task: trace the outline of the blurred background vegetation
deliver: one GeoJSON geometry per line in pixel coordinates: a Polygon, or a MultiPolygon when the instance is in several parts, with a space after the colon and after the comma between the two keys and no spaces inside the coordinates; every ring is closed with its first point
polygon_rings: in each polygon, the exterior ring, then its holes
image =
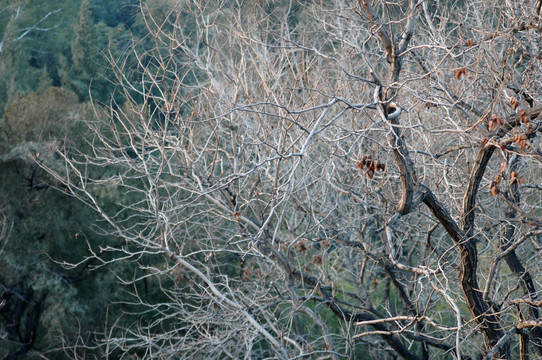
{"type": "MultiPolygon", "coordinates": [[[[141,40],[138,10],[139,0],[0,0],[0,230],[0,303],[0,359],[62,358],[84,356],[71,353],[70,347],[78,343],[93,344],[107,329],[108,319],[117,319],[119,308],[109,308],[110,304],[123,300],[123,293],[116,288],[115,273],[134,273],[135,267],[128,262],[104,267],[84,260],[90,248],[98,248],[107,239],[92,229],[96,216],[86,206],[63,193],[59,185],[38,166],[38,161],[54,168],[61,168],[63,163],[56,151],[62,146],[84,151],[92,141],[88,127],[84,126],[82,120],[95,118],[97,111],[114,99],[115,106],[122,106],[122,98],[116,98],[115,79],[109,60],[120,59],[132,44],[141,40]],[[67,262],[79,262],[71,269],[61,265],[67,262]]],[[[113,207],[121,194],[113,192],[102,195],[113,207]]]]}

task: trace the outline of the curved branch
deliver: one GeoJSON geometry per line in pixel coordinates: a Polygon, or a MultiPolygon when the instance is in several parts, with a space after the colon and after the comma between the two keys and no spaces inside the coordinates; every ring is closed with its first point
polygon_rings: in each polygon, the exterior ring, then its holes
{"type": "MultiPolygon", "coordinates": [[[[374,96],[374,101],[381,104],[376,108],[380,116],[389,125],[390,129],[388,136],[388,142],[392,150],[394,158],[399,170],[399,174],[402,187],[401,199],[397,207],[397,212],[401,215],[405,215],[410,212],[413,201],[414,191],[418,187],[416,171],[400,132],[398,116],[389,117],[388,113],[391,108],[391,104],[385,106],[380,99],[380,93],[381,87],[379,86],[375,89],[374,96]]],[[[392,111],[393,115],[397,111],[392,111]]]]}
{"type": "MultiPolygon", "coordinates": [[[[492,313],[479,288],[477,282],[477,252],[475,240],[473,236],[473,232],[475,219],[475,211],[476,199],[481,181],[486,171],[489,162],[496,148],[494,144],[488,143],[480,149],[470,176],[464,195],[462,209],[460,216],[461,227],[463,232],[463,238],[453,239],[457,241],[461,252],[461,271],[460,278],[462,289],[466,296],[468,305],[473,314],[482,327],[486,342],[486,348],[490,349],[495,347],[498,341],[503,337],[503,333],[498,324],[498,316],[492,313]]],[[[500,138],[516,126],[521,123],[521,116],[517,115],[512,115],[507,120],[504,127],[494,131],[496,137],[500,138]]],[[[538,106],[527,112],[525,116],[532,119],[538,117],[542,110],[542,106],[538,106]]],[[[510,350],[504,345],[501,351],[507,352],[510,350]]]]}
{"type": "Polygon", "coordinates": [[[495,149],[495,147],[490,145],[482,148],[479,152],[470,175],[464,195],[463,200],[462,211],[460,217],[461,227],[469,237],[472,236],[472,232],[474,225],[475,214],[474,210],[476,202],[476,198],[481,180],[482,180],[488,164],[495,149]]]}
{"type": "Polygon", "coordinates": [[[465,295],[468,307],[471,312],[480,326],[486,343],[486,351],[492,349],[503,336],[503,332],[499,324],[499,317],[491,311],[487,303],[483,298],[483,294],[478,285],[477,274],[477,264],[478,258],[476,244],[473,238],[467,236],[467,232],[461,229],[451,216],[446,209],[429,189],[424,188],[424,202],[443,226],[459,248],[461,256],[460,281],[462,290],[465,295]]]}

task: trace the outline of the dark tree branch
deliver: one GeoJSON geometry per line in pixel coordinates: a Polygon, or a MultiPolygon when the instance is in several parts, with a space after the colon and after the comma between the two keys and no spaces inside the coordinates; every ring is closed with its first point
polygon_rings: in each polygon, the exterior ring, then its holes
{"type": "MultiPolygon", "coordinates": [[[[509,221],[505,228],[500,244],[501,251],[507,254],[503,256],[511,271],[517,276],[524,293],[532,303],[537,302],[537,292],[532,278],[529,272],[525,268],[518,257],[516,252],[512,247],[516,227],[513,222],[517,215],[517,213],[514,207],[510,207],[505,211],[505,215],[509,221]]],[[[530,336],[534,345],[538,355],[542,357],[542,328],[536,327],[531,330],[530,336]]],[[[518,181],[514,181],[508,188],[508,196],[516,206],[520,205],[521,200],[518,181]]],[[[529,304],[528,310],[531,320],[539,320],[539,310],[537,306],[529,304]]],[[[506,173],[517,171],[517,158],[514,156],[510,161],[510,165],[506,173]]],[[[504,177],[509,179],[509,176],[504,177]]]]}

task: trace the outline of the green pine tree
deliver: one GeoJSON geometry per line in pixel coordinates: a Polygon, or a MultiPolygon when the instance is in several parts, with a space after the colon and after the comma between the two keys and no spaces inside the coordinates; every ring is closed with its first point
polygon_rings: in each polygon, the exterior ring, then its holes
{"type": "Polygon", "coordinates": [[[89,5],[89,0],[82,0],[81,4],[79,22],[75,28],[75,37],[71,44],[73,67],[74,73],[82,77],[92,78],[97,72],[98,59],[97,44],[95,43],[96,33],[89,5]]]}
{"type": "Polygon", "coordinates": [[[47,89],[53,85],[53,81],[50,76],[49,73],[47,66],[44,66],[42,69],[41,76],[38,84],[37,91],[38,93],[42,93],[47,89]]]}

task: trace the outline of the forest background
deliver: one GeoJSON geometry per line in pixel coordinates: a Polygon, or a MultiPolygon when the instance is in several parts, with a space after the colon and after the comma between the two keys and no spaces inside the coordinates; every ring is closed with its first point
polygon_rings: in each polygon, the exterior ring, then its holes
{"type": "Polygon", "coordinates": [[[122,291],[118,291],[115,278],[110,271],[88,272],[88,263],[70,271],[63,268],[58,262],[77,262],[84,258],[88,241],[95,244],[105,240],[91,229],[97,217],[79,202],[52,188],[50,179],[27,154],[32,154],[34,159],[54,157],[53,147],[69,138],[70,146],[81,148],[85,146],[82,120],[93,116],[91,97],[97,105],[110,102],[116,86],[107,55],[112,51],[117,58],[138,36],[138,0],[72,1],[20,1],[2,0],[0,4],[0,157],[0,210],[2,218],[2,240],[0,259],[1,324],[0,359],[29,358],[69,358],[65,346],[80,341],[92,341],[89,336],[98,329],[105,330],[110,303],[123,299],[122,291]]]}

